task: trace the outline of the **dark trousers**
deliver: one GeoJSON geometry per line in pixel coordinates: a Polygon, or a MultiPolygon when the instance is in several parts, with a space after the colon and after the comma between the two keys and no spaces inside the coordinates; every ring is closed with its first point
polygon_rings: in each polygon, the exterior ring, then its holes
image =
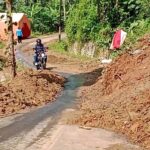
{"type": "Polygon", "coordinates": [[[22,36],[18,36],[18,43],[22,43],[22,36]]]}
{"type": "Polygon", "coordinates": [[[38,60],[38,55],[36,53],[34,56],[34,64],[36,62],[37,64],[38,60]]]}

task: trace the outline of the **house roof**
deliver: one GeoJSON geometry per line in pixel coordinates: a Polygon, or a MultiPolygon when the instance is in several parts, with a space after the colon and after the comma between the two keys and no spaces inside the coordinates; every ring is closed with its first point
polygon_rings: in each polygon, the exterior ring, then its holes
{"type": "MultiPolygon", "coordinates": [[[[19,22],[22,18],[24,15],[24,13],[12,13],[12,16],[13,22],[19,22]]],[[[0,20],[0,21],[4,21],[2,22],[6,21],[6,13],[0,13],[0,17],[2,16],[4,16],[1,20],[1,17],[0,20]]]]}

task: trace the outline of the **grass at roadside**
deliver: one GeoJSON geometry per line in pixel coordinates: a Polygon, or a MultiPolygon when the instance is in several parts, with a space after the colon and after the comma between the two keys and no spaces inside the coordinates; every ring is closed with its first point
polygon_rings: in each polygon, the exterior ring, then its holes
{"type": "Polygon", "coordinates": [[[5,46],[5,44],[4,43],[0,41],[0,49],[4,48],[5,46]]]}
{"type": "MultiPolygon", "coordinates": [[[[114,51],[112,52],[110,56],[111,58],[115,58],[119,55],[125,52],[126,51],[135,50],[135,49],[136,42],[137,44],[139,40],[145,35],[146,35],[150,34],[150,20],[148,19],[149,20],[144,20],[138,21],[132,24],[130,28],[128,29],[127,34],[128,32],[127,37],[124,44],[123,45],[120,50],[114,51]]],[[[125,28],[124,30],[126,31],[125,28]]]]}
{"type": "Polygon", "coordinates": [[[33,32],[31,36],[33,38],[37,38],[41,36],[42,35],[43,36],[47,36],[53,34],[53,32],[45,33],[47,34],[42,34],[39,32],[33,32]]]}
{"type": "Polygon", "coordinates": [[[17,65],[16,69],[17,67],[17,72],[20,72],[27,69],[21,61],[17,61],[17,65]]]}
{"type": "Polygon", "coordinates": [[[62,42],[56,41],[51,43],[48,45],[48,46],[51,51],[55,51],[56,52],[67,56],[71,58],[74,58],[79,59],[83,61],[87,61],[93,59],[86,56],[83,56],[79,54],[75,54],[72,52],[68,50],[68,45],[66,41],[60,41],[62,42]]]}

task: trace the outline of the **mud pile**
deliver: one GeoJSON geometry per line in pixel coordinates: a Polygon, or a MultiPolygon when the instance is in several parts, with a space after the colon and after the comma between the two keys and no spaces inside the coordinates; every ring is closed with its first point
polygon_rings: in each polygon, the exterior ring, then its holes
{"type": "Polygon", "coordinates": [[[108,66],[104,72],[103,77],[99,78],[98,82],[91,86],[83,89],[81,95],[82,103],[80,107],[80,111],[76,113],[75,118],[70,123],[76,123],[89,126],[96,127],[100,127],[110,129],[114,131],[120,132],[126,135],[132,141],[139,144],[148,149],[150,149],[150,36],[146,36],[145,38],[141,39],[137,45],[135,51],[126,53],[118,57],[112,64],[108,66]]]}
{"type": "Polygon", "coordinates": [[[17,112],[20,110],[30,108],[37,106],[40,106],[55,100],[55,98],[58,93],[62,88],[64,84],[65,80],[65,79],[56,74],[53,73],[48,71],[36,72],[35,72],[31,70],[27,70],[22,73],[18,74],[16,78],[11,81],[11,82],[4,85],[0,85],[0,116],[6,115],[17,112]]]}

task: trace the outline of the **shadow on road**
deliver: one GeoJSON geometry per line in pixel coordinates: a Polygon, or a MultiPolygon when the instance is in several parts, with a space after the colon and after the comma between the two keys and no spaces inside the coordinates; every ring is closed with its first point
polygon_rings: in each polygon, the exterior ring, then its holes
{"type": "MultiPolygon", "coordinates": [[[[42,134],[46,134],[46,131],[53,127],[53,125],[55,125],[59,119],[60,114],[65,110],[65,109],[74,107],[76,104],[77,94],[76,94],[79,87],[85,86],[89,86],[95,83],[101,75],[102,73],[103,68],[99,68],[90,72],[78,74],[73,74],[59,73],[64,76],[69,76],[66,83],[63,91],[62,92],[61,96],[59,96],[55,102],[49,104],[39,108],[34,109],[29,112],[22,114],[20,115],[22,116],[15,117],[14,115],[14,118],[13,123],[0,129],[0,143],[9,139],[13,137],[13,138],[17,136],[23,132],[29,132],[33,129],[41,122],[51,117],[53,119],[47,125],[47,127],[43,129],[42,134]]],[[[3,118],[5,119],[9,121],[9,118],[3,118]]],[[[44,77],[47,79],[47,76],[44,77]]],[[[41,137],[40,135],[39,138],[41,137]]]]}
{"type": "MultiPolygon", "coordinates": [[[[31,139],[31,141],[28,146],[32,145],[37,140],[41,138],[48,131],[55,125],[56,125],[63,111],[68,108],[72,108],[72,107],[76,106],[77,100],[76,102],[78,88],[84,86],[90,86],[96,83],[99,77],[101,76],[103,68],[99,68],[89,72],[77,74],[74,74],[59,72],[59,74],[67,78],[67,82],[65,84],[64,89],[61,94],[61,95],[57,97],[57,100],[52,103],[46,105],[32,110],[26,113],[22,113],[18,116],[14,115],[12,122],[12,123],[4,127],[0,128],[0,143],[6,142],[6,144],[8,140],[12,138],[19,138],[22,133],[26,136],[26,134],[30,133],[39,124],[49,118],[51,118],[49,122],[46,124],[46,128],[41,126],[42,129],[41,134],[38,135],[37,139],[31,139]]],[[[23,52],[18,50],[16,54],[17,59],[22,60],[24,64],[30,68],[34,68],[33,64],[32,63],[32,56],[26,56],[23,52]]],[[[11,119],[8,116],[7,118],[2,118],[9,123],[11,119]]],[[[49,67],[51,68],[46,69],[50,71],[56,68],[54,67],[49,67]]],[[[40,78],[45,78],[49,80],[47,76],[44,75],[40,78]]],[[[1,120],[0,123],[1,125],[1,120]]],[[[8,144],[9,146],[9,141],[8,144]]]]}

